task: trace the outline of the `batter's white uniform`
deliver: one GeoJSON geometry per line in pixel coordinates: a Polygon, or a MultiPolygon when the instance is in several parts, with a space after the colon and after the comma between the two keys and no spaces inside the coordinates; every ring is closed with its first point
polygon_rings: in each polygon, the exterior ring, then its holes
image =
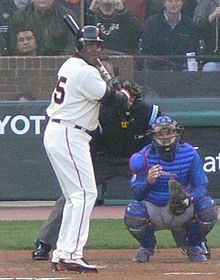
{"type": "Polygon", "coordinates": [[[58,81],[56,87],[53,92],[51,102],[47,109],[47,113],[50,119],[46,128],[44,138],[44,143],[46,151],[58,179],[61,188],[66,200],[64,209],[62,222],[57,243],[57,248],[53,253],[52,262],[58,262],[60,258],[64,258],[66,262],[83,257],[83,249],[88,237],[90,216],[97,196],[97,192],[93,167],[90,152],[90,147],[89,143],[92,138],[86,130],[91,131],[95,130],[98,125],[99,109],[100,105],[99,100],[103,97],[106,90],[106,83],[101,77],[97,69],[78,57],[71,57],[62,65],[58,73],[58,81]]]}

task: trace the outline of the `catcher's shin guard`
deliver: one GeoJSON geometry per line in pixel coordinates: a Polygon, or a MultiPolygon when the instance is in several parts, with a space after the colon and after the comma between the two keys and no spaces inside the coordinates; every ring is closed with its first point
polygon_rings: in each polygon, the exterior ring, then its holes
{"type": "Polygon", "coordinates": [[[201,248],[201,244],[205,239],[207,235],[212,229],[217,221],[218,213],[218,209],[216,205],[212,199],[208,196],[207,196],[194,203],[194,212],[195,214],[193,218],[185,224],[185,225],[187,232],[187,241],[188,245],[193,246],[200,246],[201,248]]]}
{"type": "Polygon", "coordinates": [[[132,236],[139,242],[142,248],[148,249],[148,251],[149,255],[153,255],[155,246],[156,246],[156,239],[154,233],[155,225],[149,221],[149,217],[147,209],[144,203],[145,202],[132,201],[127,207],[125,211],[124,221],[127,229],[132,236]]]}

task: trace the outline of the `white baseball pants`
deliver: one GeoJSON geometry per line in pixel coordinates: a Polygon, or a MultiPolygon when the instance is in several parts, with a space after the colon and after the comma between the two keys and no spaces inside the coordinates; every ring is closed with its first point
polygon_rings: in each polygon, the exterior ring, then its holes
{"type": "Polygon", "coordinates": [[[71,124],[61,124],[49,121],[44,136],[44,145],[48,156],[56,175],[63,193],[66,199],[63,213],[63,217],[58,239],[57,244],[57,249],[53,251],[52,262],[58,262],[60,257],[61,258],[71,262],[71,260],[83,257],[83,248],[87,241],[89,232],[89,226],[91,213],[97,197],[97,191],[93,167],[90,152],[90,147],[89,143],[91,139],[90,135],[76,128],[71,127],[71,124]]]}

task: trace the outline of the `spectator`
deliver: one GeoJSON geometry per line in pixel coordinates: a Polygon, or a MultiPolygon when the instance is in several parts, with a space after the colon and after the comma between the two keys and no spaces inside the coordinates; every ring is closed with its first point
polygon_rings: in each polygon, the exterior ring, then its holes
{"type": "Polygon", "coordinates": [[[0,33],[6,33],[8,28],[8,22],[10,17],[19,9],[25,7],[29,2],[30,4],[31,0],[0,0],[0,33]]]}
{"type": "Polygon", "coordinates": [[[0,34],[6,41],[7,37],[8,25],[9,19],[17,9],[17,8],[13,0],[1,0],[0,3],[0,34]]]}
{"type": "MultiPolygon", "coordinates": [[[[204,52],[201,54],[208,55],[220,55],[219,40],[219,27],[220,5],[220,0],[199,0],[194,13],[194,19],[197,25],[200,38],[200,46],[204,52]]],[[[205,64],[203,68],[204,71],[220,71],[220,63],[218,58],[214,56],[211,60],[207,60],[203,63],[205,64]]]]}
{"type": "Polygon", "coordinates": [[[183,5],[181,11],[182,14],[185,15],[190,16],[188,17],[193,18],[193,14],[196,7],[198,1],[196,0],[184,0],[183,5]]]}
{"type": "MultiPolygon", "coordinates": [[[[12,3],[13,1],[17,9],[23,8],[27,6],[27,4],[31,3],[33,1],[31,0],[12,0],[12,3]]],[[[10,2],[8,0],[5,1],[10,2]]]]}
{"type": "Polygon", "coordinates": [[[164,6],[161,0],[146,0],[147,4],[146,5],[146,18],[147,18],[152,15],[159,13],[163,8],[164,6]]]}
{"type": "MultiPolygon", "coordinates": [[[[147,4],[146,7],[146,18],[147,18],[152,15],[158,13],[163,9],[164,5],[163,6],[163,1],[159,0],[146,0],[147,4]]],[[[184,16],[188,16],[192,18],[193,17],[193,13],[197,4],[197,0],[185,0],[183,1],[183,5],[181,11],[181,12],[184,16]]]]}
{"type": "Polygon", "coordinates": [[[72,10],[68,9],[64,6],[57,0],[33,0],[33,3],[28,4],[25,8],[18,10],[13,16],[10,21],[9,26],[9,35],[8,44],[9,54],[12,55],[16,54],[16,36],[17,32],[21,27],[25,26],[29,28],[35,32],[38,45],[38,55],[59,55],[72,54],[75,44],[75,37],[65,22],[63,16],[67,13],[72,14],[74,17],[72,10]]]}
{"type": "Polygon", "coordinates": [[[135,0],[137,1],[129,0],[123,0],[124,2],[124,6],[136,16],[139,20],[142,26],[143,26],[144,22],[146,18],[147,2],[149,1],[145,0],[135,0]]]}
{"type": "Polygon", "coordinates": [[[197,51],[198,46],[198,42],[195,35],[196,33],[195,24],[194,26],[193,20],[188,17],[181,14],[181,9],[183,4],[183,0],[163,0],[164,6],[164,10],[157,14],[153,15],[146,20],[144,25],[143,42],[143,53],[149,55],[184,55],[188,52],[197,51]]]}
{"type": "Polygon", "coordinates": [[[123,0],[93,0],[87,13],[86,19],[88,24],[93,24],[97,26],[101,29],[102,35],[104,39],[104,43],[103,47],[105,52],[109,54],[119,53],[126,54],[135,54],[138,50],[138,42],[141,35],[141,26],[136,16],[135,16],[123,6],[123,0]]]}
{"type": "Polygon", "coordinates": [[[75,18],[79,24],[79,25],[83,25],[83,19],[81,17],[81,1],[79,0],[60,0],[62,4],[68,8],[68,9],[72,10],[75,16],[75,18]]]}
{"type": "Polygon", "coordinates": [[[37,43],[36,38],[33,31],[28,29],[21,29],[17,34],[17,53],[18,55],[27,56],[36,56],[37,54],[37,43]]]}

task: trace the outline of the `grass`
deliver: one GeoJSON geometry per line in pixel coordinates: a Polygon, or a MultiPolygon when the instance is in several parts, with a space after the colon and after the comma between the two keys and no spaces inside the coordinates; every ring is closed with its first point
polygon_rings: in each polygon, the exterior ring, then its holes
{"type": "MultiPolygon", "coordinates": [[[[138,243],[126,230],[122,219],[108,219],[106,220],[92,220],[91,225],[89,237],[86,248],[93,249],[127,249],[138,248],[138,243]]],[[[34,245],[34,241],[37,237],[39,230],[44,221],[0,221],[0,249],[32,249],[34,245]]],[[[164,230],[156,233],[157,243],[158,248],[172,248],[176,246],[171,235],[170,231],[164,230]]],[[[220,233],[220,222],[218,222],[214,228],[208,236],[208,242],[211,247],[220,247],[220,241],[219,237],[220,233]]]]}

